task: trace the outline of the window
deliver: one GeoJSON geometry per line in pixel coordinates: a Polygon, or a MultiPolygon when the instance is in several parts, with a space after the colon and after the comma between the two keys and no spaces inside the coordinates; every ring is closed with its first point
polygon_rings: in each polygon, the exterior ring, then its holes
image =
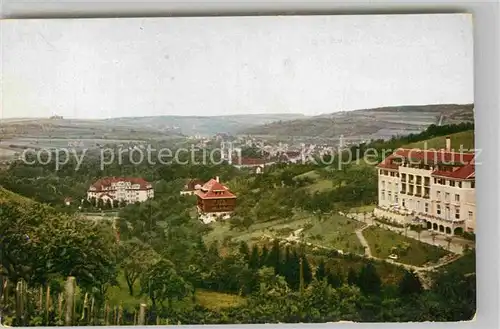
{"type": "Polygon", "coordinates": [[[405,199],[402,199],[402,207],[405,207],[405,199]]]}
{"type": "Polygon", "coordinates": [[[436,211],[437,215],[441,215],[441,205],[437,204],[437,206],[436,211]]]}
{"type": "Polygon", "coordinates": [[[436,194],[438,200],[442,199],[441,198],[441,192],[439,191],[437,191],[436,194]]]}
{"type": "Polygon", "coordinates": [[[450,199],[450,193],[446,192],[445,195],[445,201],[449,201],[450,199]]]}
{"type": "Polygon", "coordinates": [[[472,211],[468,211],[468,219],[470,222],[473,218],[473,212],[472,211]]]}
{"type": "Polygon", "coordinates": [[[419,213],[420,210],[420,201],[417,201],[417,205],[416,208],[419,213]]]}
{"type": "Polygon", "coordinates": [[[458,183],[458,187],[461,188],[462,188],[462,182],[459,181],[458,183]]]}
{"type": "Polygon", "coordinates": [[[394,177],[395,175],[394,171],[393,173],[392,171],[390,174],[391,177],[394,177]]]}
{"type": "Polygon", "coordinates": [[[394,203],[398,204],[398,198],[397,193],[394,198],[394,203]]]}
{"type": "Polygon", "coordinates": [[[391,184],[392,186],[391,182],[388,182],[388,189],[391,189],[391,184]]]}
{"type": "Polygon", "coordinates": [[[425,204],[425,213],[428,213],[429,212],[428,205],[430,204],[426,203],[425,204]]]}
{"type": "Polygon", "coordinates": [[[472,181],[471,184],[471,188],[475,188],[475,181],[472,181]]]}
{"type": "Polygon", "coordinates": [[[455,181],[451,180],[450,181],[450,186],[454,186],[453,187],[455,186],[455,181]]]}
{"type": "Polygon", "coordinates": [[[381,181],[382,190],[383,189],[385,189],[385,181],[381,181]]]}
{"type": "Polygon", "coordinates": [[[381,199],[384,200],[385,200],[385,194],[382,190],[381,195],[381,199]]]}
{"type": "Polygon", "coordinates": [[[455,217],[456,219],[460,219],[460,208],[457,207],[455,210],[455,217]]]}
{"type": "Polygon", "coordinates": [[[447,207],[445,209],[445,217],[446,219],[450,219],[450,209],[451,208],[447,207]]]}
{"type": "Polygon", "coordinates": [[[395,190],[398,191],[399,191],[398,188],[398,183],[395,183],[395,190]]]}
{"type": "Polygon", "coordinates": [[[392,200],[392,194],[389,190],[388,195],[388,201],[391,202],[392,200]]]}
{"type": "Polygon", "coordinates": [[[455,194],[455,200],[456,202],[460,202],[460,195],[459,194],[455,194]]]}

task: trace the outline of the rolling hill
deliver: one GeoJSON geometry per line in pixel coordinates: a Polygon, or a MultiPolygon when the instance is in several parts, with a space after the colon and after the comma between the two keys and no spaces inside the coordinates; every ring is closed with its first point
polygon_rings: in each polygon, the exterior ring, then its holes
{"type": "MultiPolygon", "coordinates": [[[[469,130],[449,135],[451,142],[451,147],[456,151],[460,151],[460,145],[464,149],[471,150],[475,148],[474,130],[469,130]]],[[[413,143],[403,146],[405,148],[436,149],[440,149],[445,148],[446,140],[446,136],[441,136],[419,142],[413,143]]]]}
{"type": "Polygon", "coordinates": [[[348,111],[343,111],[295,120],[274,122],[254,127],[240,131],[240,133],[262,136],[282,136],[305,137],[334,138],[343,135],[347,138],[351,137],[368,138],[389,138],[395,135],[404,135],[421,132],[431,124],[450,124],[474,120],[473,104],[443,104],[437,105],[397,106],[348,111]]]}
{"type": "Polygon", "coordinates": [[[115,118],[104,121],[115,124],[132,124],[136,126],[150,128],[165,131],[171,131],[185,135],[213,135],[217,133],[226,133],[233,134],[239,131],[247,129],[251,127],[286,120],[300,120],[306,118],[303,114],[283,113],[275,114],[260,114],[238,115],[216,116],[175,116],[171,115],[165,116],[135,117],[131,117],[115,118]]]}

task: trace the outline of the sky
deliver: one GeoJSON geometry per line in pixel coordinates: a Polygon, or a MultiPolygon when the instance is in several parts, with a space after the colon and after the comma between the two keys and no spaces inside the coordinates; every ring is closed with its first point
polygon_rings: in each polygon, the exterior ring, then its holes
{"type": "Polygon", "coordinates": [[[1,20],[1,99],[0,118],[25,117],[47,117],[55,114],[70,118],[102,118],[132,116],[176,115],[216,115],[270,113],[299,113],[314,115],[339,111],[397,105],[413,105],[451,103],[473,103],[473,43],[472,16],[465,14],[427,14],[421,15],[306,16],[151,18],[1,20]]]}

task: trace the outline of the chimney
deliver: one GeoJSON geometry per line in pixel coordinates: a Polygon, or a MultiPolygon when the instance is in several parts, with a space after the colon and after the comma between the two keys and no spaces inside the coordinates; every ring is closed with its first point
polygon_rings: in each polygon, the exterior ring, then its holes
{"type": "Polygon", "coordinates": [[[215,180],[218,182],[219,182],[219,176],[216,176],[215,180]]]}
{"type": "Polygon", "coordinates": [[[450,137],[446,137],[446,151],[449,151],[447,152],[451,151],[451,141],[450,137]]]}

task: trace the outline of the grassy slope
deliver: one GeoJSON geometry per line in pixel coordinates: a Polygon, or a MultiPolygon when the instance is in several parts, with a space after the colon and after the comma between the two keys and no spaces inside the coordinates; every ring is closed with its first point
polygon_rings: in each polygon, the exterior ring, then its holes
{"type": "Polygon", "coordinates": [[[228,236],[235,241],[245,241],[249,243],[260,241],[262,237],[268,236],[270,237],[287,238],[294,231],[303,228],[305,240],[314,244],[323,246],[334,249],[339,249],[350,252],[359,253],[362,247],[354,232],[355,229],[361,225],[359,222],[337,215],[324,216],[323,221],[319,223],[319,219],[308,213],[297,213],[290,219],[278,220],[254,224],[247,230],[230,230],[230,225],[226,222],[218,222],[211,224],[214,230],[205,236],[205,241],[209,243],[215,240],[222,241],[228,236]]]}
{"type": "MultiPolygon", "coordinates": [[[[474,130],[470,130],[449,135],[451,139],[451,144],[452,148],[459,152],[460,146],[462,145],[464,149],[474,149],[474,130]]],[[[440,149],[445,147],[445,141],[447,136],[440,136],[428,140],[405,145],[404,148],[413,148],[430,149],[428,148],[440,149]]]]}
{"type": "Polygon", "coordinates": [[[433,262],[448,254],[448,252],[440,248],[411,239],[397,233],[372,226],[364,230],[363,234],[369,245],[373,256],[381,258],[386,258],[393,253],[392,248],[405,244],[410,246],[406,254],[400,254],[398,261],[404,263],[412,265],[420,266],[428,262],[433,262]]]}
{"type": "Polygon", "coordinates": [[[466,254],[459,259],[449,264],[442,267],[441,269],[447,271],[456,271],[462,274],[466,274],[475,273],[476,271],[476,255],[474,251],[473,251],[466,254]]]}
{"type": "Polygon", "coordinates": [[[28,205],[33,204],[36,202],[32,200],[10,191],[0,186],[0,202],[13,202],[17,203],[21,205],[28,205]]]}

